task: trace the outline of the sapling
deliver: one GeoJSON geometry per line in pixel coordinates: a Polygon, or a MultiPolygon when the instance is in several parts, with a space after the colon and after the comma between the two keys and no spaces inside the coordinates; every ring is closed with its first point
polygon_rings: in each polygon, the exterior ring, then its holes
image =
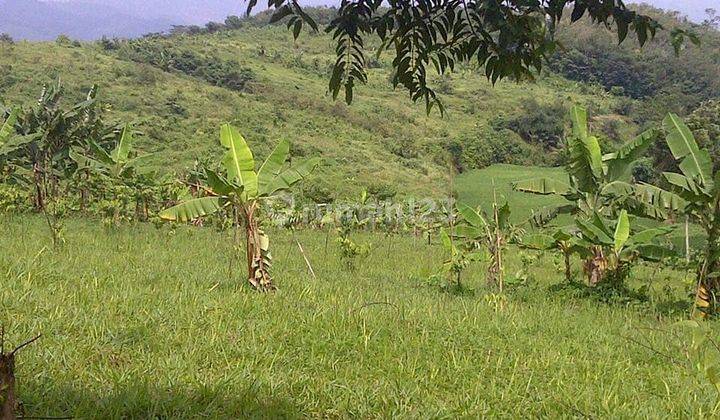
{"type": "Polygon", "coordinates": [[[269,238],[262,227],[263,209],[267,201],[275,197],[279,192],[288,190],[308,176],[319,164],[319,159],[310,159],[289,168],[286,164],[290,155],[290,143],[282,140],[259,168],[256,169],[254,157],[248,145],[237,129],[229,124],[221,126],[220,141],[226,152],[222,160],[223,174],[206,169],[207,185],[201,187],[206,196],[188,200],[161,212],[160,217],[165,220],[187,222],[215,213],[222,209],[228,210],[232,216],[234,229],[235,247],[239,247],[240,229],[244,229],[248,282],[259,291],[270,291],[276,289],[270,274],[272,259],[269,247],[269,238]]]}

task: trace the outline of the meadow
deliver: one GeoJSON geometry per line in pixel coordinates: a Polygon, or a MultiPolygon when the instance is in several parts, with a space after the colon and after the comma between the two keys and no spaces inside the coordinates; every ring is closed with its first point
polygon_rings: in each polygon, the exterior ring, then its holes
{"type": "Polygon", "coordinates": [[[6,217],[0,226],[0,269],[4,278],[0,296],[0,322],[7,327],[7,341],[17,342],[39,332],[44,337],[21,353],[17,368],[19,392],[26,416],[73,416],[78,418],[177,417],[425,417],[452,418],[460,416],[537,417],[701,417],[716,414],[716,393],[683,363],[682,344],[689,336],[672,324],[688,315],[689,305],[681,274],[662,267],[636,267],[629,283],[635,288],[645,285],[646,297],[619,296],[606,300],[583,287],[559,286],[563,281],[552,255],[535,256],[530,252],[509,252],[508,273],[527,268],[527,281],[509,289],[503,301],[485,288],[482,262],[470,268],[462,290],[445,287],[431,277],[444,257],[440,246],[409,237],[357,232],[356,241],[373,244],[371,253],[350,272],[337,257],[335,243],[325,244],[324,235],[309,231],[273,231],[278,292],[263,295],[247,288],[239,267],[227,266],[232,249],[228,235],[208,228],[158,228],[141,224],[108,229],[90,220],[68,219],[65,246],[53,252],[41,218],[32,216],[6,217]],[[318,278],[311,277],[294,240],[301,242],[318,278]]]}

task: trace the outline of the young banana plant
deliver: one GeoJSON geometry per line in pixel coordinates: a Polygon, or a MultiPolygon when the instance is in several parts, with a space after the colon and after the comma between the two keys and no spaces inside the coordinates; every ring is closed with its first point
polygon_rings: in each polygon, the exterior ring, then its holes
{"type": "Polygon", "coordinates": [[[71,147],[69,154],[70,158],[78,164],[78,169],[87,169],[112,178],[118,180],[130,177],[134,173],[143,173],[147,171],[147,164],[148,158],[152,157],[152,154],[148,154],[132,157],[134,138],[132,130],[127,124],[123,129],[115,148],[109,153],[94,141],[89,141],[88,145],[94,156],[95,157],[87,157],[79,147],[71,147]]]}
{"type": "Polygon", "coordinates": [[[472,262],[480,259],[480,254],[477,252],[465,252],[456,246],[452,238],[444,228],[440,228],[440,234],[441,242],[445,251],[448,255],[447,259],[443,261],[443,269],[447,274],[450,281],[454,281],[458,288],[462,287],[462,273],[472,262]]]}
{"type": "Polygon", "coordinates": [[[281,191],[287,191],[310,174],[319,165],[319,159],[315,158],[309,159],[293,167],[287,167],[290,150],[290,143],[282,139],[265,161],[257,170],[253,155],[248,145],[237,129],[229,124],[221,126],[220,141],[226,152],[222,160],[223,173],[207,170],[207,196],[189,200],[161,212],[160,216],[163,220],[185,222],[214,213],[222,209],[230,209],[234,217],[236,235],[242,224],[245,230],[248,280],[252,286],[261,291],[269,291],[275,289],[270,273],[272,258],[269,248],[269,238],[262,229],[258,214],[264,201],[271,198],[281,191]]]}
{"type": "Polygon", "coordinates": [[[468,241],[476,247],[480,245],[485,246],[490,257],[490,262],[487,273],[487,281],[489,285],[498,287],[501,293],[504,287],[504,278],[503,251],[510,235],[512,227],[509,221],[510,207],[506,202],[503,206],[499,206],[496,199],[493,205],[493,212],[492,217],[484,217],[482,212],[462,203],[458,203],[457,208],[460,218],[460,222],[456,228],[455,235],[468,241]]]}
{"type": "MultiPolygon", "coordinates": [[[[544,195],[560,195],[568,202],[559,206],[544,209],[533,216],[537,220],[546,223],[560,214],[579,214],[589,218],[595,211],[607,216],[620,208],[626,208],[634,214],[660,219],[667,219],[667,211],[672,203],[656,206],[645,206],[642,196],[654,192],[656,188],[647,184],[637,185],[630,184],[632,165],[645,153],[656,137],[654,130],[646,131],[621,147],[616,152],[603,155],[597,137],[590,135],[587,120],[587,111],[578,105],[571,109],[572,134],[567,140],[569,159],[566,169],[569,183],[550,178],[537,178],[516,182],[513,186],[515,190],[525,192],[544,195]]],[[[674,197],[662,197],[665,201],[674,197]]]]}
{"type": "Polygon", "coordinates": [[[523,247],[540,251],[557,250],[562,251],[564,262],[564,271],[566,282],[573,282],[571,260],[571,255],[578,251],[577,237],[570,229],[566,228],[559,228],[551,234],[541,233],[530,234],[523,237],[519,244],[523,247]]]}
{"type": "MultiPolygon", "coordinates": [[[[119,185],[130,189],[135,197],[136,203],[141,202],[144,194],[138,183],[138,175],[149,175],[150,171],[147,165],[148,158],[154,155],[148,154],[134,156],[133,147],[134,139],[132,130],[129,125],[125,125],[114,149],[109,153],[93,140],[87,141],[87,146],[92,153],[94,157],[86,156],[81,148],[75,146],[70,148],[69,157],[77,164],[77,168],[81,176],[86,176],[93,172],[109,179],[119,185]]],[[[113,220],[115,224],[119,223],[122,205],[113,208],[113,220]]],[[[122,194],[115,194],[121,197],[122,194]]]]}

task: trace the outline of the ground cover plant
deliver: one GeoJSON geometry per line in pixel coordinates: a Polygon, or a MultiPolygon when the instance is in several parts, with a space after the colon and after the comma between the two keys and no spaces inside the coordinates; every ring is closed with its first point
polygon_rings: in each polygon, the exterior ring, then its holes
{"type": "MultiPolygon", "coordinates": [[[[529,268],[534,280],[528,287],[508,288],[505,309],[498,312],[481,298],[485,286],[484,263],[470,265],[464,276],[462,295],[423,282],[445,258],[440,244],[418,246],[411,237],[392,237],[394,253],[377,248],[350,275],[337,252],[324,253],[324,238],[311,231],[297,231],[318,277],[312,279],[289,231],[271,231],[278,257],[273,271],[282,281],[276,294],[262,295],[227,277],[225,260],[232,233],[186,227],[157,229],[147,224],[127,225],[108,231],[94,221],[68,219],[65,247],[49,253],[50,238],[43,234],[43,219],[33,216],[4,217],[0,226],[0,265],[4,280],[0,293],[0,316],[6,327],[6,343],[19,343],[41,331],[44,337],[23,352],[17,362],[17,391],[27,416],[123,417],[344,416],[551,416],[658,416],[693,417],[713,415],[717,399],[714,389],[685,365],[674,364],[666,355],[682,359],[682,346],[693,334],[681,329],[679,339],[666,332],[674,321],[687,318],[689,306],[683,272],[641,265],[629,283],[632,288],[647,286],[647,299],[611,304],[547,288],[563,280],[550,255],[543,256],[529,268]],[[685,302],[679,312],[672,312],[677,301],[685,302]],[[34,241],[16,241],[17,237],[35,237],[34,241]]],[[[516,271],[523,263],[513,247],[504,260],[508,270],[516,271]]],[[[359,232],[359,240],[379,242],[386,236],[359,232]]],[[[709,322],[706,327],[718,334],[718,324],[709,322]]]]}

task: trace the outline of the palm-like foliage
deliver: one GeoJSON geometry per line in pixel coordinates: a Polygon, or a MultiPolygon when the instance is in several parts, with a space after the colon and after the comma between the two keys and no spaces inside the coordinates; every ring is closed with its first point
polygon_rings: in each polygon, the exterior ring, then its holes
{"type": "MultiPolygon", "coordinates": [[[[84,147],[74,146],[70,149],[69,156],[77,165],[77,173],[81,176],[88,176],[92,173],[100,175],[104,179],[111,182],[111,189],[124,189],[131,191],[136,203],[136,207],[143,207],[142,216],[146,218],[147,208],[147,189],[156,186],[156,180],[147,163],[152,154],[137,155],[133,148],[134,139],[133,132],[129,125],[125,125],[119,133],[119,137],[113,150],[108,152],[92,139],[88,139],[84,147]],[[83,148],[88,149],[92,157],[83,152],[83,148]]],[[[118,224],[120,217],[120,206],[114,206],[113,213],[113,222],[118,224]]],[[[124,194],[113,194],[120,197],[124,194]]]]}
{"type": "Polygon", "coordinates": [[[581,214],[588,218],[595,212],[608,216],[616,213],[618,208],[625,208],[635,214],[655,218],[663,219],[667,217],[667,212],[681,201],[679,197],[669,193],[657,197],[658,201],[647,200],[648,195],[655,196],[655,187],[646,184],[634,185],[630,183],[632,166],[647,150],[656,137],[654,131],[646,131],[614,152],[603,155],[597,138],[589,133],[587,121],[587,113],[584,108],[576,106],[571,109],[572,134],[567,140],[569,160],[566,168],[569,178],[569,183],[547,178],[539,178],[520,181],[514,184],[514,190],[543,195],[559,195],[566,199],[568,203],[558,206],[544,209],[533,216],[539,224],[545,224],[559,214],[581,214]]]}
{"type": "Polygon", "coordinates": [[[720,293],[720,178],[720,171],[713,172],[713,163],[708,151],[699,147],[692,132],[676,114],[669,114],[663,121],[667,144],[674,158],[678,161],[680,173],[668,172],[663,174],[673,192],[654,187],[653,194],[648,194],[646,199],[650,202],[657,202],[668,196],[676,195],[680,198],[673,203],[674,209],[683,213],[702,227],[707,234],[707,243],[697,274],[696,308],[702,316],[717,312],[720,293]]]}
{"type": "Polygon", "coordinates": [[[109,153],[93,140],[89,140],[87,146],[95,157],[88,157],[78,145],[71,148],[69,154],[70,158],[76,162],[79,169],[88,169],[115,179],[119,179],[128,178],[134,174],[144,173],[147,172],[147,161],[152,155],[148,154],[132,157],[134,138],[132,130],[127,124],[120,133],[120,137],[116,144],[115,148],[109,153]]]}
{"type": "Polygon", "coordinates": [[[484,215],[483,212],[461,203],[457,204],[457,210],[460,217],[460,222],[456,228],[455,235],[470,242],[473,247],[483,246],[487,249],[490,260],[487,273],[487,283],[493,286],[498,286],[502,293],[504,285],[503,249],[513,234],[512,226],[508,220],[511,212],[508,203],[500,206],[495,198],[493,205],[493,211],[491,216],[484,215]]]}
{"type": "Polygon", "coordinates": [[[269,250],[269,238],[262,229],[257,216],[264,200],[271,198],[281,191],[287,191],[310,174],[319,163],[319,159],[310,159],[291,167],[286,166],[290,153],[290,143],[283,139],[257,170],[253,155],[248,145],[237,129],[226,123],[221,129],[220,141],[227,151],[222,160],[222,173],[207,170],[207,196],[189,200],[161,212],[160,217],[165,220],[185,222],[229,208],[234,215],[234,225],[237,230],[241,224],[245,227],[246,241],[246,252],[249,282],[259,290],[265,291],[275,289],[269,272],[273,260],[269,250]]]}
{"type": "Polygon", "coordinates": [[[63,207],[57,203],[62,193],[61,182],[74,166],[68,156],[71,147],[84,144],[89,139],[108,129],[101,117],[102,111],[96,105],[97,88],[93,86],[88,93],[85,100],[68,109],[63,109],[61,102],[63,89],[58,80],[55,84],[44,86],[36,104],[28,109],[12,110],[4,125],[0,137],[0,159],[6,172],[14,181],[32,186],[34,194],[34,204],[36,209],[43,212],[53,235],[53,241],[56,245],[59,240],[60,224],[59,217],[63,207]]]}

